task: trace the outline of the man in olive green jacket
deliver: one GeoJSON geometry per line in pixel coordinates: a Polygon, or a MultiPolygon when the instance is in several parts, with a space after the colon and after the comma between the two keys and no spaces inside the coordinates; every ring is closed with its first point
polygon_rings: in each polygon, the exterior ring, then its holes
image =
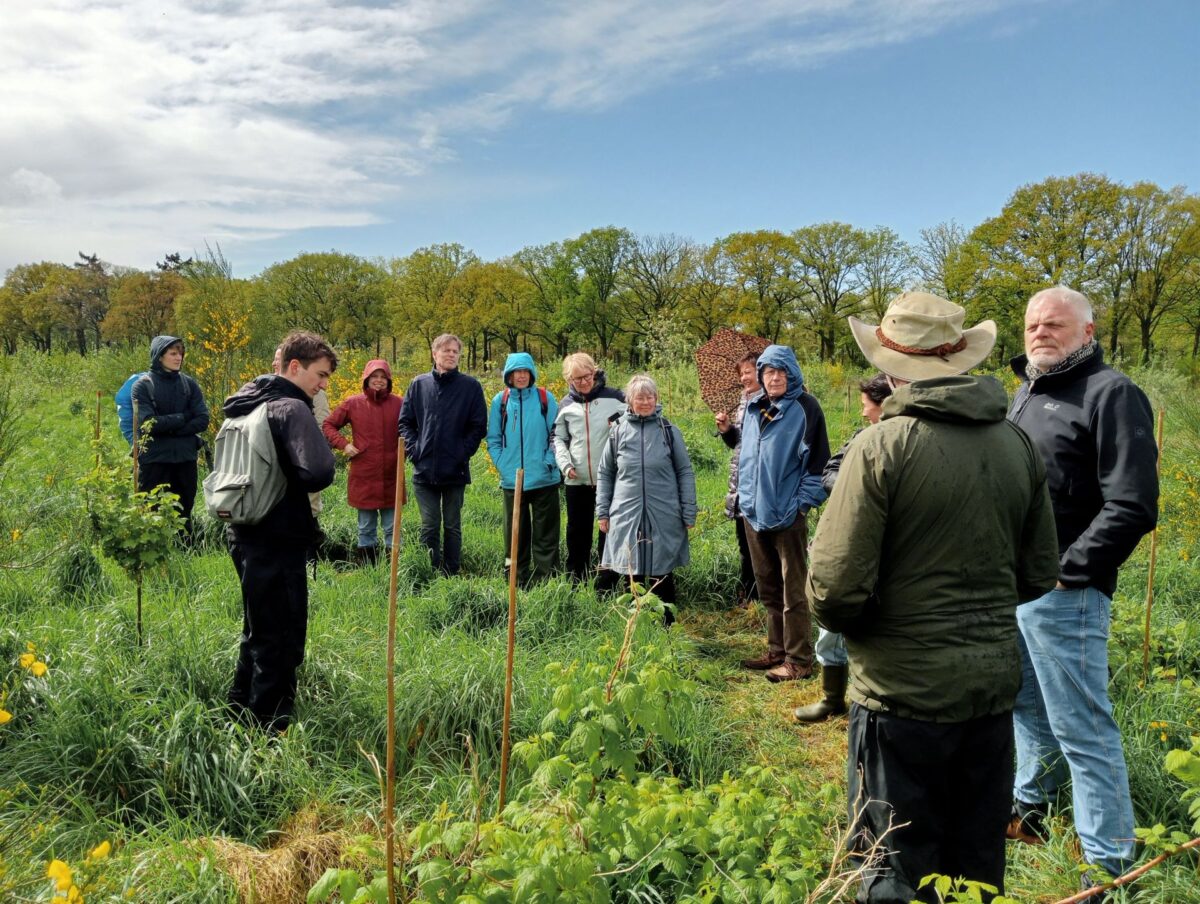
{"type": "Polygon", "coordinates": [[[989,354],[996,336],[991,321],[963,331],[963,308],[925,293],[907,293],[894,300],[878,329],[850,318],[863,354],[897,386],[878,424],[864,430],[851,445],[815,535],[807,592],[818,623],[845,636],[850,656],[849,795],[857,852],[878,844],[882,860],[865,876],[858,900],[878,904],[934,899],[931,887],[917,890],[922,877],[934,873],[965,877],[1003,888],[1005,827],[1009,816],[1013,762],[1012,710],[1020,681],[1015,607],[1053,588],[1058,571],[1056,531],[1041,457],[1026,435],[1005,419],[1008,396],[995,378],[961,376],[989,354]]]}

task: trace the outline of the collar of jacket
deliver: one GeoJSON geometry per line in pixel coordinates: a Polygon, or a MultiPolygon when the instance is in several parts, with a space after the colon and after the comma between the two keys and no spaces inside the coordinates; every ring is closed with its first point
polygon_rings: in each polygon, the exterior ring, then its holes
{"type": "Polygon", "coordinates": [[[1069,384],[1100,369],[1104,364],[1103,349],[1097,344],[1094,353],[1064,369],[1043,374],[1034,381],[1030,381],[1024,372],[1028,358],[1023,354],[1013,358],[1010,364],[1012,369],[1028,386],[1030,392],[1040,392],[1069,384]]]}
{"type": "Polygon", "coordinates": [[[764,423],[780,419],[792,405],[798,403],[799,396],[793,397],[784,396],[776,400],[771,400],[765,390],[761,390],[746,403],[747,409],[755,411],[764,423]]]}
{"type": "Polygon", "coordinates": [[[448,383],[453,381],[459,374],[458,368],[440,373],[435,367],[431,371],[434,380],[439,383],[448,383]]]}

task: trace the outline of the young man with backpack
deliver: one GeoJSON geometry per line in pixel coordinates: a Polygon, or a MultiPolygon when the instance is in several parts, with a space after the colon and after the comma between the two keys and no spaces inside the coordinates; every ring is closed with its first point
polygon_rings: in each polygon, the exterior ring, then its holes
{"type": "Polygon", "coordinates": [[[510,568],[512,518],[517,470],[524,470],[516,568],[519,582],[523,585],[550,577],[558,569],[560,524],[559,471],[552,444],[553,429],[558,410],[557,400],[543,388],[536,385],[537,367],[529,353],[520,352],[508,355],[503,372],[506,388],[492,399],[487,438],[488,452],[499,473],[505,503],[504,536],[506,566],[510,568]]]}
{"type": "MultiPolygon", "coordinates": [[[[316,525],[308,494],[322,490],[334,482],[334,457],[312,414],[312,402],[318,391],[324,390],[337,365],[337,355],[323,338],[310,332],[292,332],[282,343],[280,374],[259,376],[224,401],[226,418],[248,418],[265,405],[265,424],[269,428],[276,464],[286,481],[280,498],[254,523],[239,523],[232,518],[228,531],[230,551],[241,584],[244,618],[239,654],[229,700],[232,707],[266,729],[283,732],[292,719],[297,682],[296,673],[305,652],[307,613],[306,552],[314,540],[316,525]]],[[[219,439],[214,472],[221,472],[225,452],[219,439]]],[[[254,486],[252,466],[249,495],[264,488],[254,486]]]]}
{"type": "Polygon", "coordinates": [[[181,372],[185,352],[183,339],[164,335],[152,339],[150,353],[151,370],[133,383],[131,396],[136,412],[133,434],[145,444],[138,455],[138,489],[144,492],[164,484],[177,495],[185,526],[185,536],[191,538],[193,530],[191,515],[197,490],[197,459],[203,443],[201,435],[209,425],[209,411],[199,386],[193,378],[181,372]]]}

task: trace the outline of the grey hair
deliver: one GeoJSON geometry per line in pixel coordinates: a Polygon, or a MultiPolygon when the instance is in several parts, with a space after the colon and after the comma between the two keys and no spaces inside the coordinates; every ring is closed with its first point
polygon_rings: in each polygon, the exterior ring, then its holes
{"type": "Polygon", "coordinates": [[[1087,296],[1080,292],[1064,285],[1059,285],[1039,291],[1031,297],[1027,306],[1027,311],[1036,304],[1044,300],[1050,300],[1059,301],[1069,305],[1080,315],[1084,324],[1094,323],[1094,317],[1091,303],[1087,296]]]}
{"type": "Polygon", "coordinates": [[[629,381],[625,389],[626,400],[630,400],[639,395],[652,395],[657,399],[659,395],[658,387],[654,379],[650,376],[646,374],[635,374],[629,381]]]}
{"type": "Polygon", "coordinates": [[[434,339],[431,345],[431,350],[435,352],[451,342],[457,343],[461,351],[462,346],[462,342],[457,335],[446,333],[440,335],[434,339]]]}

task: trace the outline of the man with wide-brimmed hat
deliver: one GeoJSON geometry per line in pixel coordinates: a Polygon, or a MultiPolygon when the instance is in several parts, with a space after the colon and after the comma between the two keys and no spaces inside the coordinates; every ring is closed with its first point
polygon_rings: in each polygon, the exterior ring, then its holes
{"type": "Polygon", "coordinates": [[[965,330],[963,308],[931,294],[909,291],[893,300],[878,328],[850,317],[851,330],[864,355],[896,387],[878,424],[865,429],[850,446],[815,537],[807,593],[818,623],[845,635],[851,662],[848,788],[855,850],[862,854],[876,845],[877,859],[867,871],[857,900],[877,904],[935,900],[932,886],[917,890],[922,877],[934,873],[965,877],[1003,888],[1005,844],[1013,769],[1012,711],[1020,680],[1016,607],[1053,587],[1057,574],[1055,526],[1041,458],[1028,438],[1005,419],[1008,399],[998,379],[963,375],[988,357],[996,338],[991,320],[965,330]]]}

